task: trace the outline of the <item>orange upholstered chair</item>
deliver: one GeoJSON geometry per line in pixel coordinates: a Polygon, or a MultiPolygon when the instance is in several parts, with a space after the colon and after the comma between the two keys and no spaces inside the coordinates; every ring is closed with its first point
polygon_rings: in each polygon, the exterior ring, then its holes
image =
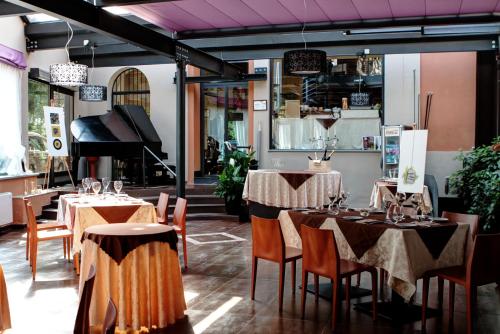
{"type": "Polygon", "coordinates": [[[295,292],[296,266],[296,260],[302,258],[302,253],[300,249],[291,247],[286,247],[284,241],[280,225],[279,220],[275,219],[268,219],[251,216],[252,232],[252,270],[251,293],[251,299],[255,300],[255,287],[256,283],[258,259],[263,259],[274,262],[279,263],[280,268],[279,277],[279,310],[282,311],[285,274],[285,264],[291,261],[292,271],[292,291],[295,292]]]}
{"type": "Polygon", "coordinates": [[[160,194],[157,206],[157,213],[158,223],[163,224],[167,224],[168,218],[168,208],[169,194],[161,192],[160,194]]]}
{"type": "Polygon", "coordinates": [[[350,261],[340,259],[336,242],[333,231],[309,227],[305,225],[301,225],[302,250],[303,254],[302,267],[302,285],[303,287],[301,296],[302,306],[301,312],[303,319],[305,314],[306,296],[306,290],[308,279],[308,274],[311,273],[331,279],[332,287],[332,330],[334,330],[337,320],[337,308],[340,304],[340,291],[342,278],[346,278],[345,290],[346,306],[346,314],[349,318],[350,310],[350,297],[351,277],[362,272],[370,272],[372,279],[373,318],[375,321],[377,314],[377,273],[376,268],[350,261]]]}
{"type": "Polygon", "coordinates": [[[177,233],[177,234],[181,234],[182,238],[183,248],[184,267],[187,268],[188,266],[187,244],[186,237],[186,224],[187,204],[187,200],[183,198],[178,197],[176,203],[173,215],[173,226],[177,233]]]}

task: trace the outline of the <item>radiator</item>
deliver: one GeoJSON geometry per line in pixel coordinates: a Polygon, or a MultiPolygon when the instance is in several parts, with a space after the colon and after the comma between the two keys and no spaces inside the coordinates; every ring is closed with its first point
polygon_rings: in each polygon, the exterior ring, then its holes
{"type": "Polygon", "coordinates": [[[0,193],[0,226],[1,226],[12,223],[13,221],[13,212],[12,193],[8,192],[4,193],[0,193]]]}

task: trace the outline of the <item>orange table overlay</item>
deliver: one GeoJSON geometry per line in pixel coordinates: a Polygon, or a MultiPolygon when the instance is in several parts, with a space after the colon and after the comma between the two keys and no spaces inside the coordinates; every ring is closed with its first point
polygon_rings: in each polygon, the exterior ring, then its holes
{"type": "MultiPolygon", "coordinates": [[[[142,244],[130,251],[119,264],[112,258],[94,241],[85,238],[83,242],[80,282],[80,296],[83,289],[83,283],[88,274],[91,264],[95,263],[96,271],[96,276],[89,314],[91,326],[102,324],[108,302],[110,296],[115,303],[118,311],[117,328],[124,331],[138,330],[142,327],[151,328],[155,327],[162,328],[172,324],[177,320],[184,317],[186,306],[178,254],[167,242],[154,241],[142,244]]],[[[130,237],[139,236],[143,233],[163,233],[167,231],[174,231],[171,227],[158,224],[139,225],[132,223],[93,226],[87,229],[86,233],[112,234],[119,230],[130,237]]]]}

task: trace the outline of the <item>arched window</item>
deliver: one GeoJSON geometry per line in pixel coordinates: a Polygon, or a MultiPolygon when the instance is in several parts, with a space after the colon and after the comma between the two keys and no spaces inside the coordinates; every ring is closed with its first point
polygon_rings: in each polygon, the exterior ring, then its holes
{"type": "Polygon", "coordinates": [[[149,116],[150,114],[150,90],[147,78],[141,71],[135,68],[131,68],[125,70],[118,75],[113,83],[112,92],[112,105],[122,105],[126,104],[143,106],[144,109],[149,116]]]}

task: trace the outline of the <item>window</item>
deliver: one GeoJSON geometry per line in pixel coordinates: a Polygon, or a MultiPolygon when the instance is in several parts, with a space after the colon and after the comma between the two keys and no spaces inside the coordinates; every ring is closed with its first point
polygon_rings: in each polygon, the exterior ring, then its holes
{"type": "Polygon", "coordinates": [[[141,105],[149,116],[150,114],[150,93],[148,81],[145,75],[139,70],[134,68],[130,68],[120,73],[113,83],[112,92],[112,105],[141,105]]]}
{"type": "Polygon", "coordinates": [[[362,56],[328,57],[328,73],[324,75],[305,77],[283,75],[283,59],[276,59],[272,61],[271,76],[272,80],[271,93],[271,135],[270,148],[277,150],[321,150],[325,148],[341,150],[375,150],[380,148],[366,143],[377,143],[376,137],[380,136],[381,114],[383,90],[382,56],[362,56]]]}

